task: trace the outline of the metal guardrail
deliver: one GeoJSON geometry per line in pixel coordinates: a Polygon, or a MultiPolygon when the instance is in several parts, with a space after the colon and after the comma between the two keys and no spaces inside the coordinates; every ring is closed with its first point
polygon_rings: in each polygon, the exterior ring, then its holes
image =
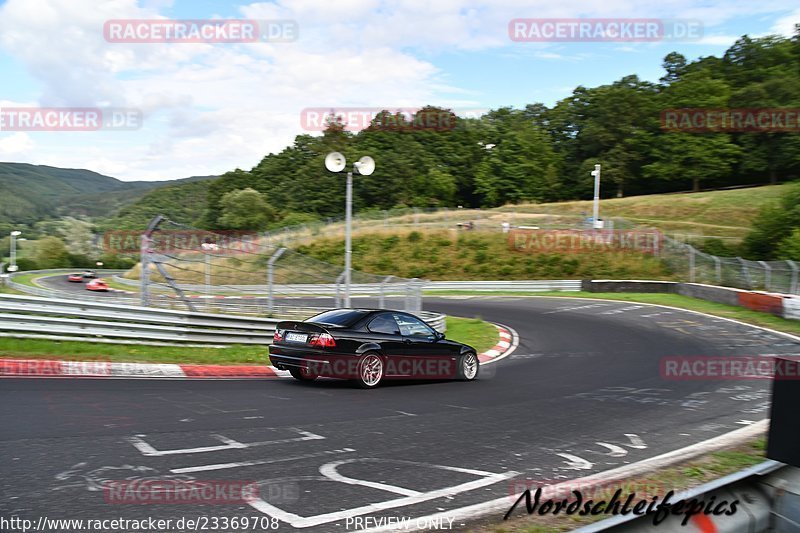
{"type": "Polygon", "coordinates": [[[568,291],[575,292],[581,290],[581,280],[510,280],[508,281],[433,281],[425,283],[424,290],[455,290],[478,291],[510,291],[533,292],[562,291],[568,291]]]}
{"type": "MultiPolygon", "coordinates": [[[[123,342],[127,344],[144,344],[207,345],[221,346],[235,344],[264,345],[271,344],[275,326],[282,318],[266,318],[157,309],[111,303],[2,294],[0,298],[0,336],[62,340],[66,339],[99,342],[123,342]]],[[[437,330],[445,331],[445,315],[433,313],[419,313],[421,317],[437,330]]],[[[304,308],[307,312],[303,318],[316,314],[316,309],[304,308]]]]}
{"type": "MultiPolygon", "coordinates": [[[[423,290],[463,290],[490,291],[505,290],[531,292],[562,291],[579,291],[581,287],[581,280],[499,280],[497,281],[424,281],[423,290]]],[[[284,295],[290,294],[303,295],[316,295],[336,292],[337,284],[276,284],[272,289],[277,293],[284,295]]],[[[356,295],[360,294],[371,295],[380,294],[383,289],[385,294],[400,293],[404,290],[404,285],[387,283],[383,287],[379,284],[351,284],[351,292],[356,295]]],[[[216,294],[228,294],[235,292],[258,294],[266,294],[268,290],[268,285],[228,285],[224,287],[211,287],[216,294]]],[[[138,280],[132,280],[115,275],[111,278],[116,282],[135,288],[139,285],[138,280]]],[[[204,285],[179,285],[183,290],[202,293],[207,289],[204,285]]]]}
{"type": "Polygon", "coordinates": [[[702,525],[701,530],[723,533],[758,533],[770,531],[777,533],[796,531],[800,525],[797,514],[800,498],[798,482],[800,469],[770,460],[691,489],[676,493],[670,503],[693,500],[716,503],[737,501],[738,509],[731,515],[716,515],[703,512],[695,515],[702,518],[688,526],[681,525],[684,514],[667,517],[655,528],[652,515],[637,515],[632,513],[617,516],[577,529],[575,533],[592,533],[611,530],[616,533],[636,533],[655,530],[666,533],[696,530],[693,526],[702,525]]]}

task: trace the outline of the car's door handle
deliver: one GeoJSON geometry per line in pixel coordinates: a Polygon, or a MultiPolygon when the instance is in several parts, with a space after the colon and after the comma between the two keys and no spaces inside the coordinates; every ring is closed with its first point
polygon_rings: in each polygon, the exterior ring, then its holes
{"type": "Polygon", "coordinates": [[[406,344],[410,344],[413,342],[409,339],[404,339],[403,343],[404,342],[406,344]]]}

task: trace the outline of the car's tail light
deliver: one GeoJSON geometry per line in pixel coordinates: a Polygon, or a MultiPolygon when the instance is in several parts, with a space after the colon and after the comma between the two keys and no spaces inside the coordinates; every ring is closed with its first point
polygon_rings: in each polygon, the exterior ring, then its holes
{"type": "Polygon", "coordinates": [[[323,333],[318,336],[314,337],[310,340],[310,345],[325,348],[332,348],[336,346],[335,340],[329,333],[323,333]]]}
{"type": "Polygon", "coordinates": [[[284,332],[282,330],[276,329],[274,333],[273,340],[273,342],[278,342],[283,340],[283,336],[284,332]]]}

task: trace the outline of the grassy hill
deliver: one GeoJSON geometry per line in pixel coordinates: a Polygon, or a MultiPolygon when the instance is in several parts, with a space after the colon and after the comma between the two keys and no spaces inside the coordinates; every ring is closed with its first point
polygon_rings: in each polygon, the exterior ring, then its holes
{"type": "Polygon", "coordinates": [[[145,181],[125,182],[115,178],[84,169],[67,169],[47,166],[18,163],[0,163],[0,222],[16,224],[29,224],[55,216],[87,216],[92,217],[107,216],[123,206],[133,203],[147,192],[165,185],[173,186],[177,184],[206,180],[209,176],[195,177],[171,181],[145,181]]]}
{"type": "MultiPolygon", "coordinates": [[[[602,278],[621,279],[671,279],[672,273],[656,258],[646,254],[627,251],[559,253],[529,253],[510,249],[507,235],[499,232],[459,232],[435,229],[422,231],[386,231],[356,235],[353,239],[353,268],[374,274],[438,280],[455,279],[459,280],[568,279],[602,278]]],[[[344,241],[337,237],[327,237],[314,240],[297,247],[296,251],[323,261],[341,265],[343,261],[344,241]]]]}
{"type": "MultiPolygon", "coordinates": [[[[666,232],[691,233],[703,235],[742,238],[749,230],[753,220],[763,206],[775,202],[792,184],[788,183],[779,185],[690,193],[660,194],[601,200],[600,207],[601,217],[623,217],[631,221],[652,226],[666,232]]],[[[564,215],[585,213],[591,216],[592,201],[574,201],[545,204],[526,204],[502,207],[499,211],[522,213],[543,213],[564,215]]]]}

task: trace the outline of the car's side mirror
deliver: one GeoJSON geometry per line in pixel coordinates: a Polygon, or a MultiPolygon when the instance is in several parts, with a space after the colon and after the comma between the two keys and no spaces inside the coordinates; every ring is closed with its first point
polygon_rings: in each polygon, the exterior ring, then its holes
{"type": "Polygon", "coordinates": [[[445,339],[445,334],[441,332],[437,331],[435,333],[435,339],[438,340],[436,341],[445,339]]]}

